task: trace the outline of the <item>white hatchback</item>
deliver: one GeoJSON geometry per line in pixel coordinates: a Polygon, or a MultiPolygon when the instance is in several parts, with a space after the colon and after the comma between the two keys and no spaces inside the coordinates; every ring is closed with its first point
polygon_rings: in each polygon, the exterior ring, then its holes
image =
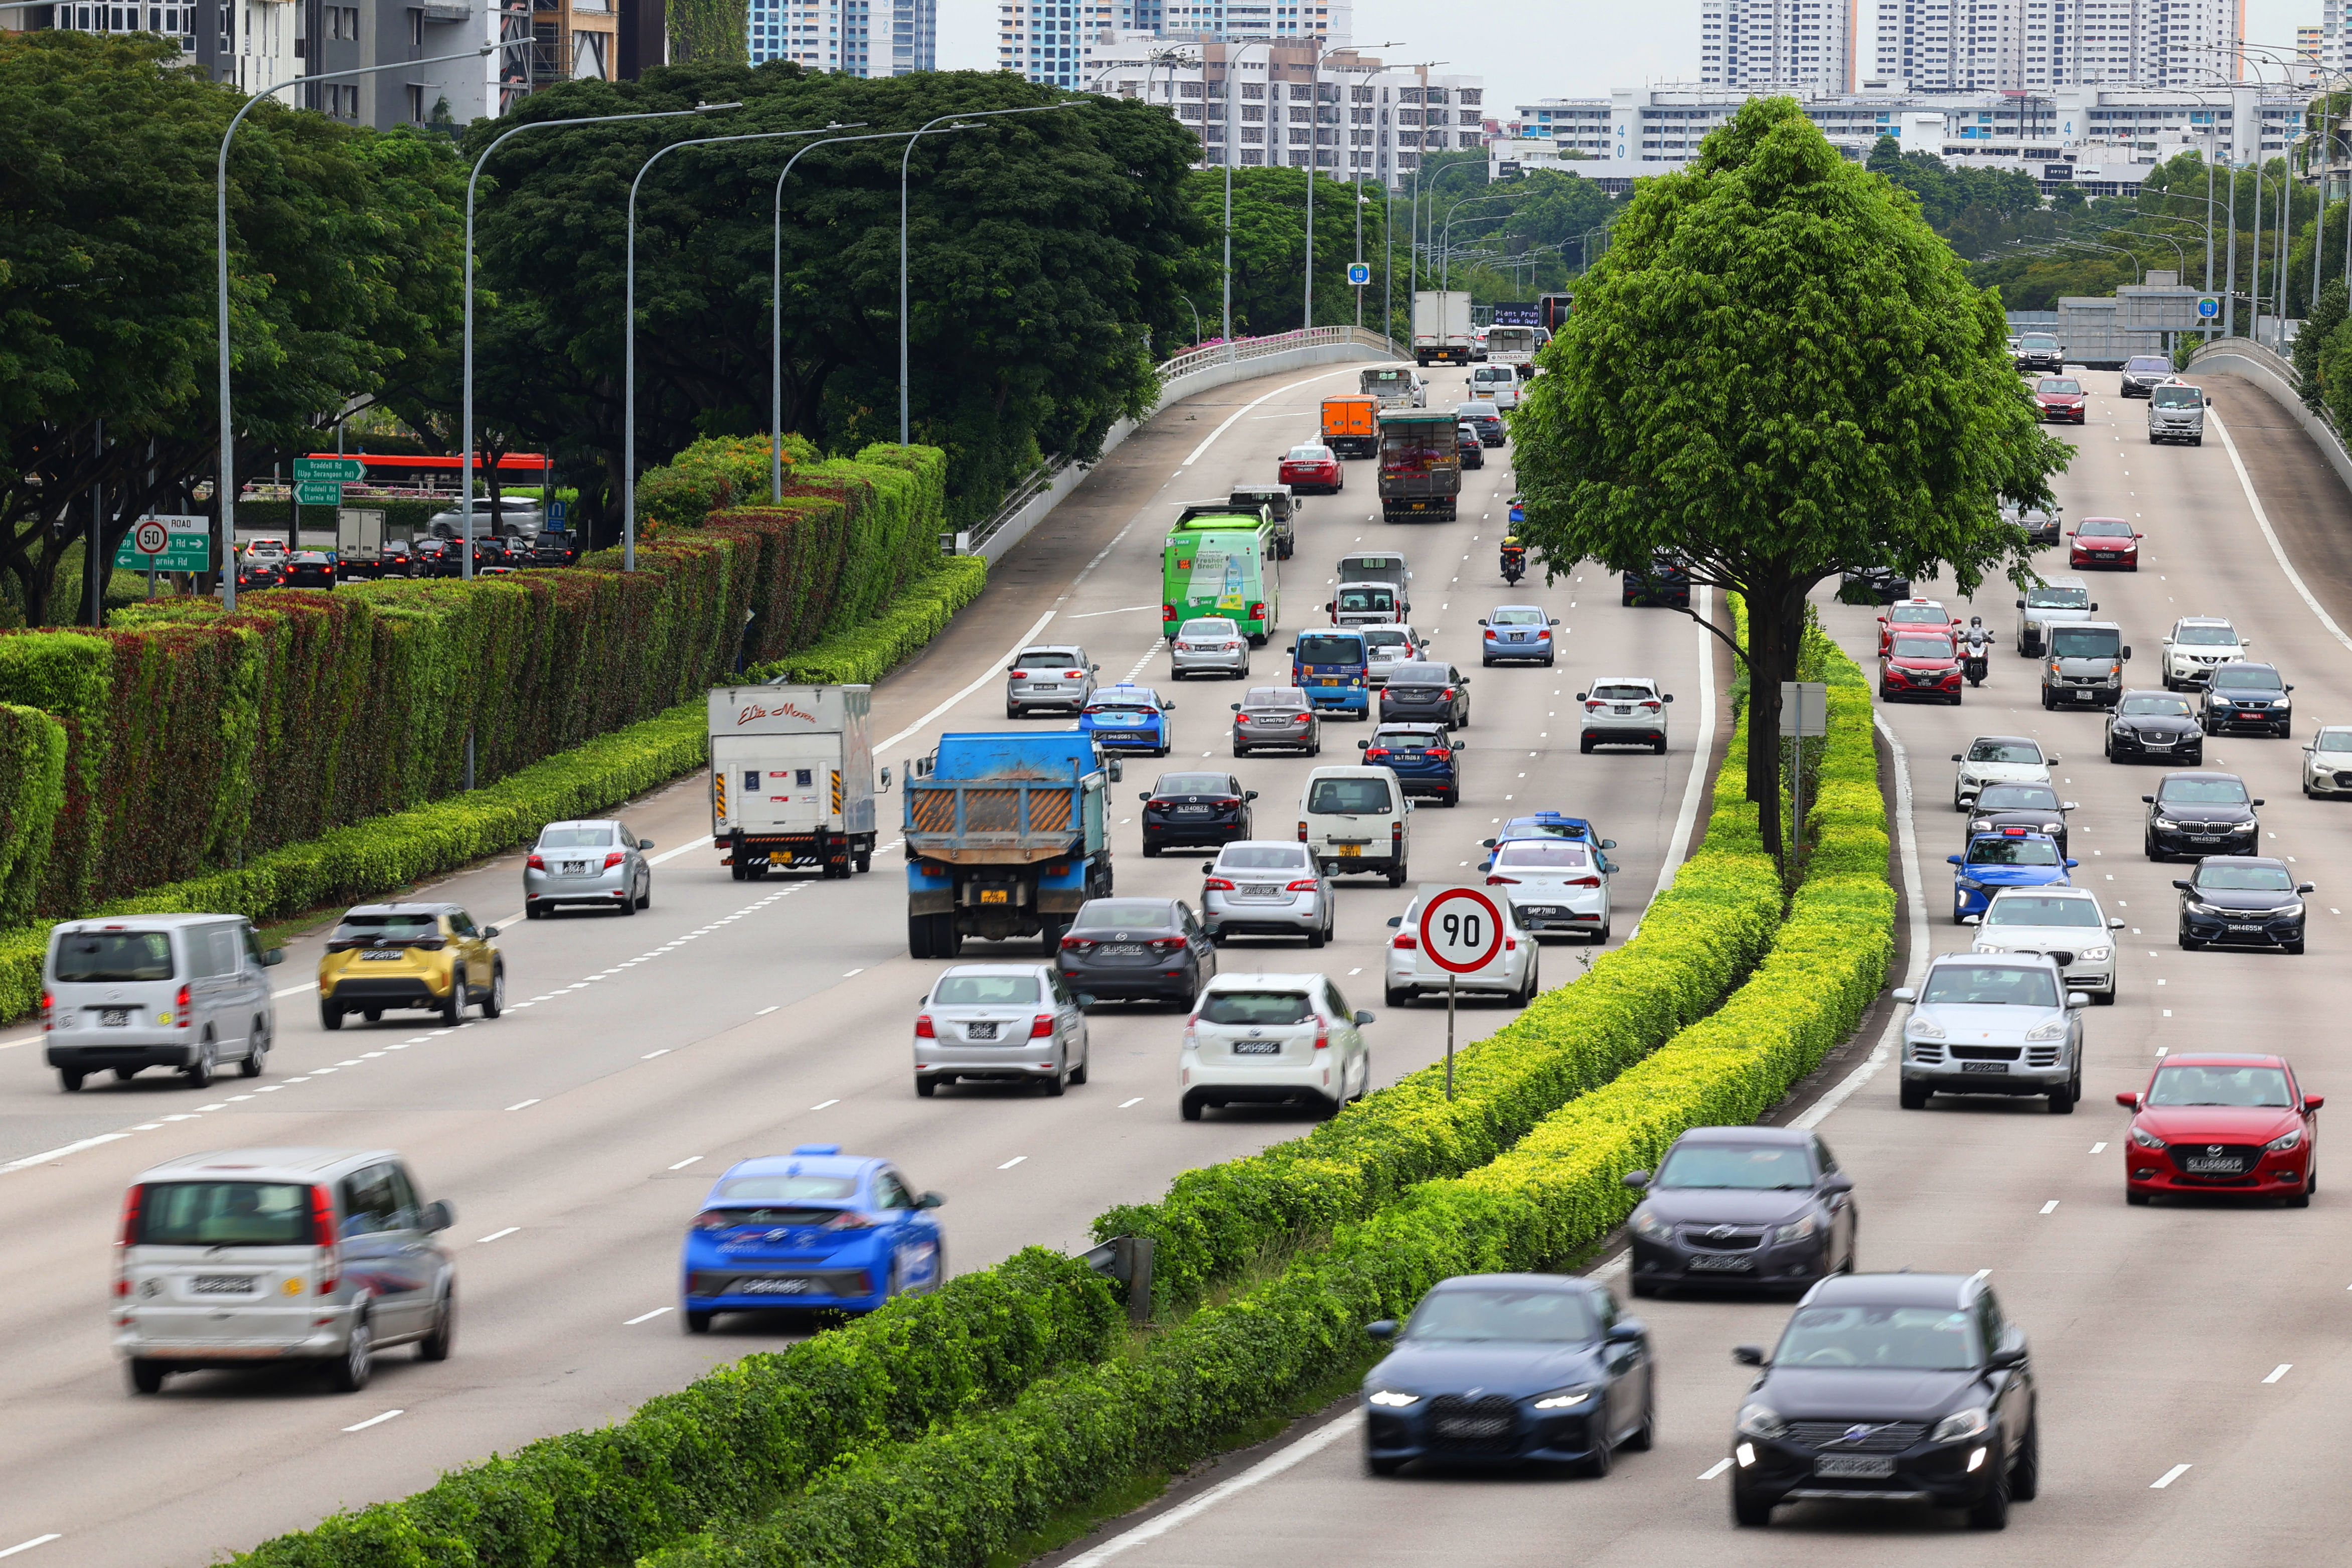
{"type": "Polygon", "coordinates": [[[2087,889],[2040,887],[2010,889],[1997,892],[1981,916],[1965,916],[1961,922],[1978,928],[1972,951],[1983,953],[2046,953],[2061,964],[2067,991],[2087,994],[2102,1005],[2112,1005],[2116,998],[2116,942],[2111,933],[2126,927],[2123,920],[2107,916],[2095,893],[2087,889]]]}
{"type": "Polygon", "coordinates": [[[1954,810],[1967,812],[1985,784],[2001,783],[2051,784],[2050,767],[2063,760],[2057,753],[2045,753],[2036,741],[2026,737],[1989,735],[1977,737],[1965,753],[1953,753],[1950,760],[1958,765],[1954,788],[1954,810]]]}
{"type": "Polygon", "coordinates": [[[1370,1054],[1360,1026],[1373,1022],[1373,1013],[1350,1009],[1331,979],[1323,973],[1219,973],[1203,985],[1183,1034],[1180,1070],[1181,1111],[1184,1121],[1199,1121],[1204,1110],[1234,1104],[1305,1104],[1328,1116],[1369,1091],[1370,1054]]]}
{"type": "Polygon", "coordinates": [[[1604,839],[1597,847],[1584,840],[1547,837],[1504,839],[1483,864],[1488,887],[1500,889],[1520,923],[1535,934],[1579,934],[1597,944],[1606,943],[1612,935],[1610,874],[1620,868],[1602,852],[1614,846],[1614,839],[1604,839]]]}
{"type": "MultiPolygon", "coordinates": [[[[1456,989],[1461,993],[1500,997],[1524,1007],[1540,989],[1538,945],[1507,900],[1496,900],[1504,914],[1503,940],[1494,957],[1477,971],[1452,977],[1456,989]]],[[[1388,923],[1397,931],[1389,941],[1385,970],[1385,1001],[1389,1006],[1404,1006],[1420,994],[1443,995],[1447,988],[1449,974],[1432,961],[1419,941],[1420,899],[1415,899],[1402,916],[1392,917],[1388,923]]]]}

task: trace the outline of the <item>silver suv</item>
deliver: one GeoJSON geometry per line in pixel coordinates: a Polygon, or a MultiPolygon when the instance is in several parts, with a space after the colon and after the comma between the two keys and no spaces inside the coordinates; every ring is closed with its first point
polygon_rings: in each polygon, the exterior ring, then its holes
{"type": "Polygon", "coordinates": [[[1019,719],[1039,708],[1065,709],[1074,713],[1080,712],[1094,695],[1098,665],[1090,662],[1084,648],[1077,645],[1040,645],[1022,650],[1008,669],[1005,702],[1007,719],[1019,719]]]}
{"type": "Polygon", "coordinates": [[[2052,1114],[2070,1114],[2080,1099],[2083,1044],[2082,1009],[2090,1003],[2088,994],[2067,990],[2060,963],[2049,953],[1945,954],[1932,961],[1921,989],[1896,988],[1893,999],[1913,1006],[1905,1025],[1899,1096],[1904,1110],[1923,1110],[1935,1092],[2046,1097],[2052,1114]]]}

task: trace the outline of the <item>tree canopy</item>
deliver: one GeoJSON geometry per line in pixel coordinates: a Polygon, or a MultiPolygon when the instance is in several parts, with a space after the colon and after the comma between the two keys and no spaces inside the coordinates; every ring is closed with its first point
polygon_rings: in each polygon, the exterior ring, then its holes
{"type": "Polygon", "coordinates": [[[2026,570],[2025,536],[2000,515],[2001,500],[2042,500],[2069,448],[2042,433],[2011,367],[2000,301],[1968,284],[1961,263],[1922,220],[1916,197],[1840,156],[1790,98],[1752,100],[1710,137],[1688,170],[1642,183],[1618,222],[1610,251],[1579,286],[1576,312],[1548,347],[1515,425],[1528,537],[1556,572],[1587,556],[1617,570],[1644,568],[1661,552],[1687,562],[1693,581],[1743,595],[1749,612],[1749,797],[1759,804],[1768,847],[1780,847],[1778,683],[1793,678],[1811,589],[1847,570],[1886,565],[1922,578],[1948,567],[1965,593],[1995,570],[2026,570]]]}

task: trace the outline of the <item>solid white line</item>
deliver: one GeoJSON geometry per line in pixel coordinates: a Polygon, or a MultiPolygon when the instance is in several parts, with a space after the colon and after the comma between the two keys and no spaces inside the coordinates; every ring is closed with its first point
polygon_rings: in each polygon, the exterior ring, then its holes
{"type": "Polygon", "coordinates": [[[997,1168],[1001,1170],[1010,1169],[1025,1161],[1028,1156],[1017,1156],[1003,1163],[997,1168]]]}
{"type": "Polygon", "coordinates": [[[991,681],[998,678],[1025,647],[1034,640],[1058,612],[1048,609],[1002,658],[987,666],[977,679],[900,731],[876,743],[871,750],[879,757],[900,742],[919,733],[934,720],[943,715],[991,681]]]}
{"type": "Polygon", "coordinates": [[[509,1226],[477,1239],[478,1244],[493,1242],[505,1237],[517,1233],[520,1227],[517,1226],[509,1226]]]}
{"type": "Polygon", "coordinates": [[[669,1171],[677,1171],[700,1161],[705,1156],[699,1155],[688,1157],[667,1167],[669,1171]]]}
{"type": "Polygon", "coordinates": [[[649,1321],[670,1311],[672,1308],[665,1306],[625,1321],[623,1326],[634,1326],[649,1321]]]}
{"type": "Polygon", "coordinates": [[[672,1047],[663,1047],[644,1055],[640,1059],[653,1059],[663,1055],[670,1054],[672,1047]]]}
{"type": "Polygon", "coordinates": [[[661,865],[671,859],[710,846],[715,842],[710,836],[704,836],[688,843],[649,858],[646,862],[649,867],[661,865]]]}
{"type": "MultiPolygon", "coordinates": [[[[0,1049],[8,1049],[20,1046],[37,1043],[44,1038],[43,1035],[37,1034],[5,1042],[0,1042],[0,1049]]],[[[51,1536],[43,1539],[54,1539],[57,1537],[51,1536]]]]}
{"type": "Polygon", "coordinates": [[[36,1547],[61,1538],[61,1534],[58,1532],[49,1532],[4,1549],[0,1549],[0,1558],[9,1557],[36,1547]]]}
{"type": "Polygon", "coordinates": [[[2322,606],[2291,563],[2257,496],[2246,467],[2225,426],[2209,407],[2209,423],[2222,441],[2252,515],[2283,574],[2328,633],[2347,650],[2352,650],[2352,638],[2322,606]]]}
{"type": "Polygon", "coordinates": [[[2044,1204],[2039,1211],[2041,1215],[2046,1215],[2054,1213],[2060,1205],[2060,1200],[2050,1200],[2044,1204]]]}
{"type": "Polygon", "coordinates": [[[1159,604],[1147,604],[1109,610],[1082,613],[1066,617],[1072,620],[1119,614],[1124,614],[1160,608],[1159,604]]]}
{"type": "Polygon", "coordinates": [[[1344,1437],[1360,1432],[1360,1414],[1338,1419],[1231,1479],[1067,1562],[1064,1568],[1097,1568],[1115,1556],[1156,1539],[1245,1489],[1277,1476],[1344,1437]]]}
{"type": "Polygon", "coordinates": [[[1702,1482],[1710,1481],[1719,1477],[1728,1469],[1732,1462],[1728,1457],[1718,1461],[1696,1479],[1702,1482]]]}
{"type": "Polygon", "coordinates": [[[1347,369],[1325,373],[1278,387],[1242,406],[1212,431],[1184,459],[1181,467],[1188,468],[1199,461],[1212,445],[1234,424],[1254,409],[1271,398],[1336,375],[1357,374],[1362,366],[1351,363],[1347,369]]]}
{"type": "Polygon", "coordinates": [[[2266,1384],[2277,1384],[2291,1368],[2294,1363],[2281,1363],[2261,1381],[2266,1384]]]}
{"type": "MultiPolygon", "coordinates": [[[[1701,626],[1696,628],[1699,644],[1698,675],[1699,691],[1698,743],[1675,824],[1668,842],[1654,897],[1670,889],[1688,849],[1698,809],[1707,784],[1707,774],[1716,722],[1716,698],[1713,675],[1714,635],[1701,626]]],[[[1703,621],[1711,616],[1713,605],[1712,588],[1702,584],[1697,591],[1697,617],[1703,621]]]]}
{"type": "MultiPolygon", "coordinates": [[[[763,1008],[755,1013],[754,1016],[765,1016],[780,1009],[778,1005],[763,1008]]],[[[851,971],[852,975],[860,971],[851,971]]]]}
{"type": "Polygon", "coordinates": [[[2162,1489],[2168,1488],[2177,1479],[2187,1473],[2193,1467],[2189,1464],[2179,1464],[2173,1467],[2157,1480],[2151,1483],[2150,1489],[2162,1489]]]}
{"type": "Polygon", "coordinates": [[[519,1110],[541,1102],[537,1099],[530,1099],[505,1108],[509,1111],[519,1110]]]}
{"type": "Polygon", "coordinates": [[[393,1409],[363,1421],[342,1428],[345,1433],[356,1433],[369,1428],[399,1416],[405,1413],[401,1409],[393,1409]]]}
{"type": "Polygon", "coordinates": [[[128,1132],[114,1132],[84,1139],[37,1154],[0,1164],[0,1173],[9,1173],[58,1159],[91,1148],[129,1137],[128,1132]]]}

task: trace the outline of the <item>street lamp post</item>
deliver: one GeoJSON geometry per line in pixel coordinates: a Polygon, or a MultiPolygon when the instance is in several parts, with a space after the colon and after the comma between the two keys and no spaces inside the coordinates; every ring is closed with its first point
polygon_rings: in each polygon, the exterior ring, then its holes
{"type": "Polygon", "coordinates": [[[626,212],[626,260],[625,273],[625,405],[623,506],[624,572],[635,571],[635,519],[634,510],[635,423],[634,271],[635,249],[635,206],[643,180],[657,163],[671,153],[688,148],[728,142],[812,136],[857,126],[831,123],[824,127],[795,131],[740,133],[727,136],[698,138],[670,143],[656,151],[642,164],[631,185],[626,212]]]}
{"type": "Polygon", "coordinates": [[[487,57],[505,46],[491,44],[472,49],[412,61],[398,61],[340,71],[298,77],[254,94],[233,116],[222,137],[216,167],[216,257],[218,395],[220,433],[219,483],[224,607],[233,614],[236,604],[236,574],[234,563],[236,483],[235,475],[231,370],[227,200],[227,159],[235,132],[249,112],[283,88],[363,76],[427,64],[487,57]]]}
{"type": "MultiPolygon", "coordinates": [[[[1070,99],[1052,103],[938,116],[910,134],[902,158],[900,218],[899,320],[899,437],[902,447],[910,443],[909,407],[908,234],[908,170],[913,148],[923,135],[940,133],[932,129],[949,121],[968,121],[982,118],[1076,108],[1089,100],[1070,99]]],[[[971,128],[959,123],[946,128],[950,131],[971,128]]]]}
{"type": "Polygon", "coordinates": [[[1445,221],[1440,231],[1441,292],[1446,289],[1450,281],[1450,227],[1454,213],[1462,206],[1485,202],[1510,200],[1508,195],[1479,195],[1462,198],[1448,208],[1445,221]]]}
{"type": "MultiPolygon", "coordinates": [[[[1311,58],[1309,73],[1310,115],[1305,203],[1305,268],[1302,329],[1313,329],[1314,268],[1314,182],[1318,174],[1319,137],[1321,128],[1320,67],[1330,54],[1363,47],[1377,48],[1394,47],[1402,41],[1393,40],[1362,46],[1342,45],[1318,49],[1311,58]]],[[[1339,145],[1339,120],[1334,121],[1335,160],[1339,145]]]]}
{"type": "Polygon", "coordinates": [[[1235,110],[1237,77],[1235,68],[1241,51],[1255,44],[1265,44],[1270,49],[1272,39],[1252,39],[1226,46],[1228,51],[1223,58],[1225,97],[1225,135],[1223,152],[1223,320],[1222,330],[1228,363],[1236,355],[1232,313],[1233,177],[1237,156],[1235,110]]]}

